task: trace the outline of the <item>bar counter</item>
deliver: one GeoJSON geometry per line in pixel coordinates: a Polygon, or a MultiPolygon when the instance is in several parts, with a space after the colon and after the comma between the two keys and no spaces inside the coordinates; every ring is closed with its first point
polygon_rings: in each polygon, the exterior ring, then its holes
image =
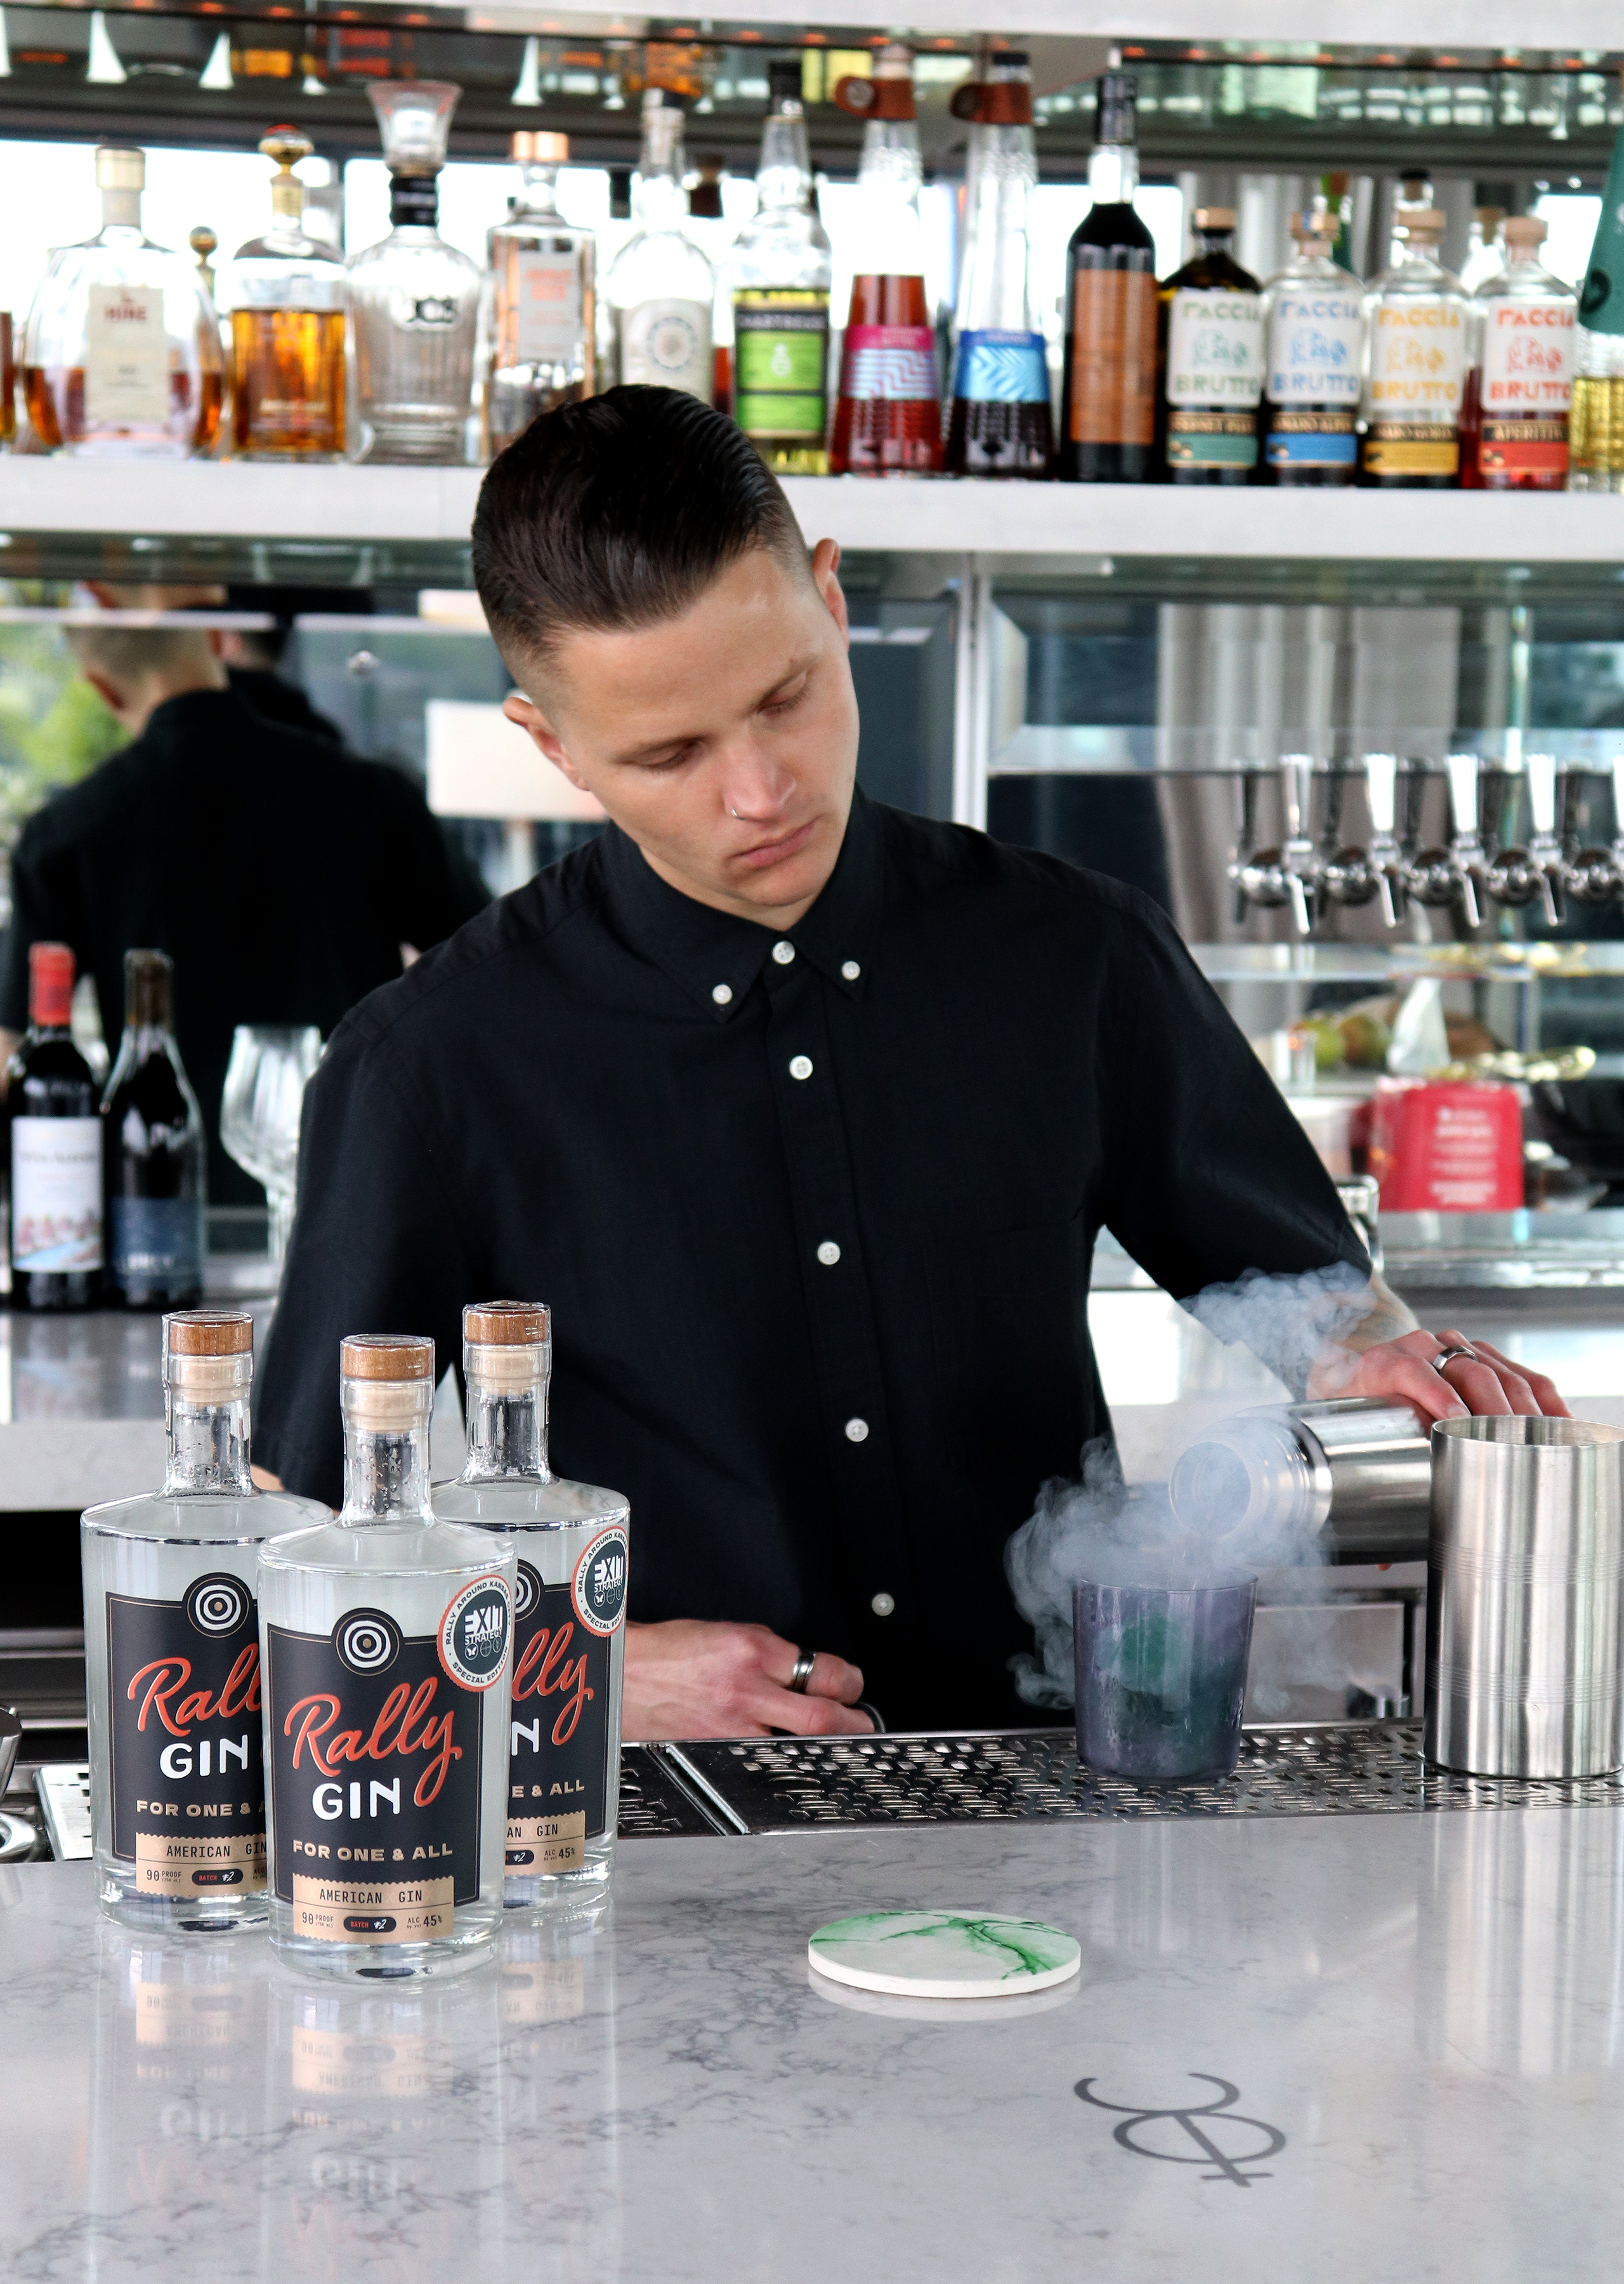
{"type": "Polygon", "coordinates": [[[623,1842],[611,1908],[597,1923],[507,1924],[496,1960],[444,1985],[328,1985],[281,1968],[260,1938],[144,1937],[98,1920],[89,1865],[0,1866],[0,2272],[18,2284],[148,2280],[1057,2280],[1426,2279],[1612,2275],[1624,2219],[1616,2124],[1624,2092],[1624,1819],[1613,1804],[1423,1814],[1152,1818],[623,1842]],[[1079,1937],[1081,1981],[1028,1999],[912,2003],[838,1990],[808,1978],[807,1937],[821,1921],[859,1910],[936,1904],[1043,1918],[1079,1937]]]}

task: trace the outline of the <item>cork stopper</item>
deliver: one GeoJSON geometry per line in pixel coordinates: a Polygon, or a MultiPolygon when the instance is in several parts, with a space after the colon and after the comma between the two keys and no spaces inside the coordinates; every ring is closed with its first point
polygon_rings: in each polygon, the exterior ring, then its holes
{"type": "Polygon", "coordinates": [[[1236,227],[1238,216],[1236,208],[1207,205],[1194,210],[1193,218],[1194,228],[1200,232],[1219,232],[1231,231],[1236,227]]]}
{"type": "Polygon", "coordinates": [[[253,1379],[253,1318],[247,1311],[195,1310],[167,1314],[162,1319],[163,1374],[167,1387],[193,1404],[225,1404],[246,1393],[253,1379]]]}
{"type": "Polygon", "coordinates": [[[293,170],[299,161],[313,153],[314,145],[295,126],[285,125],[271,128],[257,146],[262,154],[272,160],[278,170],[271,181],[271,206],[274,215],[297,223],[303,215],[304,186],[293,170]]]}
{"type": "Polygon", "coordinates": [[[1447,225],[1447,216],[1441,208],[1422,206],[1401,207],[1396,211],[1395,228],[1409,238],[1441,238],[1447,225]]]}
{"type": "Polygon", "coordinates": [[[569,156],[569,137],[565,134],[539,130],[519,130],[511,137],[511,159],[517,164],[558,165],[567,163],[569,156]]]}
{"type": "Polygon", "coordinates": [[[1548,236],[1548,225],[1542,219],[1531,215],[1508,217],[1503,225],[1503,231],[1508,246],[1531,250],[1539,246],[1548,236]]]}
{"type": "Polygon", "coordinates": [[[95,153],[95,179],[98,191],[141,192],[144,186],[145,157],[142,149],[101,145],[95,153]]]}
{"type": "Polygon", "coordinates": [[[340,1342],[341,1408],[346,1419],[363,1432],[402,1435],[427,1425],[433,1398],[433,1342],[426,1337],[398,1335],[351,1335],[340,1342]]]}
{"type": "Polygon", "coordinates": [[[464,1312],[464,1337],[470,1344],[507,1347],[535,1344],[550,1338],[550,1310],[545,1304],[504,1300],[467,1306],[464,1312]]]}
{"type": "Polygon", "coordinates": [[[349,1335],[341,1341],[340,1371],[346,1380],[378,1382],[432,1382],[433,1376],[433,1341],[427,1337],[407,1335],[349,1335]]]}
{"type": "Polygon", "coordinates": [[[1316,210],[1305,210],[1293,216],[1291,226],[1292,236],[1297,239],[1323,238],[1333,240],[1340,235],[1340,217],[1327,207],[1316,210]]]}

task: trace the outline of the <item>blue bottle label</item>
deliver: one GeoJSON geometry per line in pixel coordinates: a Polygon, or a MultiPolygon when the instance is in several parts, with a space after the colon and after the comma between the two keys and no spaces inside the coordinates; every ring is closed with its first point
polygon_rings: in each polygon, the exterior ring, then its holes
{"type": "Polygon", "coordinates": [[[1043,336],[1035,332],[968,330],[960,334],[955,396],[970,402],[1047,403],[1050,395],[1043,336]]]}
{"type": "Polygon", "coordinates": [[[1333,412],[1323,415],[1292,414],[1277,420],[1267,439],[1266,463],[1274,467],[1352,467],[1355,461],[1356,442],[1351,416],[1333,412]]]}
{"type": "Polygon", "coordinates": [[[110,1201],[109,1255],[112,1274],[116,1281],[145,1284],[199,1284],[205,1249],[205,1207],[202,1199],[140,1199],[115,1196],[110,1201]]]}

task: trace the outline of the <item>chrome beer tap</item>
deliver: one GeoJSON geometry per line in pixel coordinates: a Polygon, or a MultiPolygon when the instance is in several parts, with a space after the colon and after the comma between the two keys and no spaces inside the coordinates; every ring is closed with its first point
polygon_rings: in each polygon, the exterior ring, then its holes
{"type": "Polygon", "coordinates": [[[1398,755],[1389,753],[1367,753],[1362,757],[1368,803],[1372,825],[1372,837],[1367,859],[1381,903],[1384,924],[1390,928],[1399,926],[1404,908],[1405,865],[1396,831],[1398,755]]]}
{"type": "MultiPolygon", "coordinates": [[[[1615,756],[1611,768],[1614,803],[1614,835],[1610,848],[1591,845],[1581,849],[1563,865],[1563,882],[1567,893],[1580,904],[1594,908],[1612,902],[1624,888],[1624,755],[1615,756]]],[[[1573,773],[1569,772],[1569,785],[1573,783],[1573,773]]]]}
{"type": "Polygon", "coordinates": [[[1486,876],[1488,893],[1500,904],[1519,909],[1540,900],[1548,926],[1560,926],[1561,913],[1558,891],[1562,880],[1562,849],[1557,832],[1557,766],[1554,755],[1528,755],[1525,762],[1534,831],[1527,847],[1502,848],[1489,864],[1486,876]]]}
{"type": "Polygon", "coordinates": [[[1480,758],[1475,752],[1446,755],[1445,763],[1451,806],[1452,834],[1448,856],[1466,925],[1475,930],[1481,923],[1481,903],[1479,891],[1487,867],[1480,822],[1480,758]]]}
{"type": "Polygon", "coordinates": [[[1308,832],[1313,769],[1312,755],[1283,755],[1280,764],[1287,837],[1277,848],[1254,849],[1256,802],[1259,772],[1249,769],[1242,772],[1242,831],[1229,872],[1237,891],[1237,919],[1243,919],[1249,905],[1265,909],[1292,908],[1297,935],[1306,939],[1311,933],[1316,904],[1320,868],[1319,858],[1308,832]]]}

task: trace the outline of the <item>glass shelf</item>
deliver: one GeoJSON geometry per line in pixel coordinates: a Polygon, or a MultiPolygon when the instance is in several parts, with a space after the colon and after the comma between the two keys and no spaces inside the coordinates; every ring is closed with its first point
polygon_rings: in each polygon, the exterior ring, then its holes
{"type": "Polygon", "coordinates": [[[1396,983],[1419,980],[1493,982],[1524,986],[1557,979],[1624,976],[1624,943],[1564,943],[1369,946],[1313,943],[1296,944],[1191,944],[1189,949],[1204,975],[1212,982],[1344,983],[1396,983]]]}

